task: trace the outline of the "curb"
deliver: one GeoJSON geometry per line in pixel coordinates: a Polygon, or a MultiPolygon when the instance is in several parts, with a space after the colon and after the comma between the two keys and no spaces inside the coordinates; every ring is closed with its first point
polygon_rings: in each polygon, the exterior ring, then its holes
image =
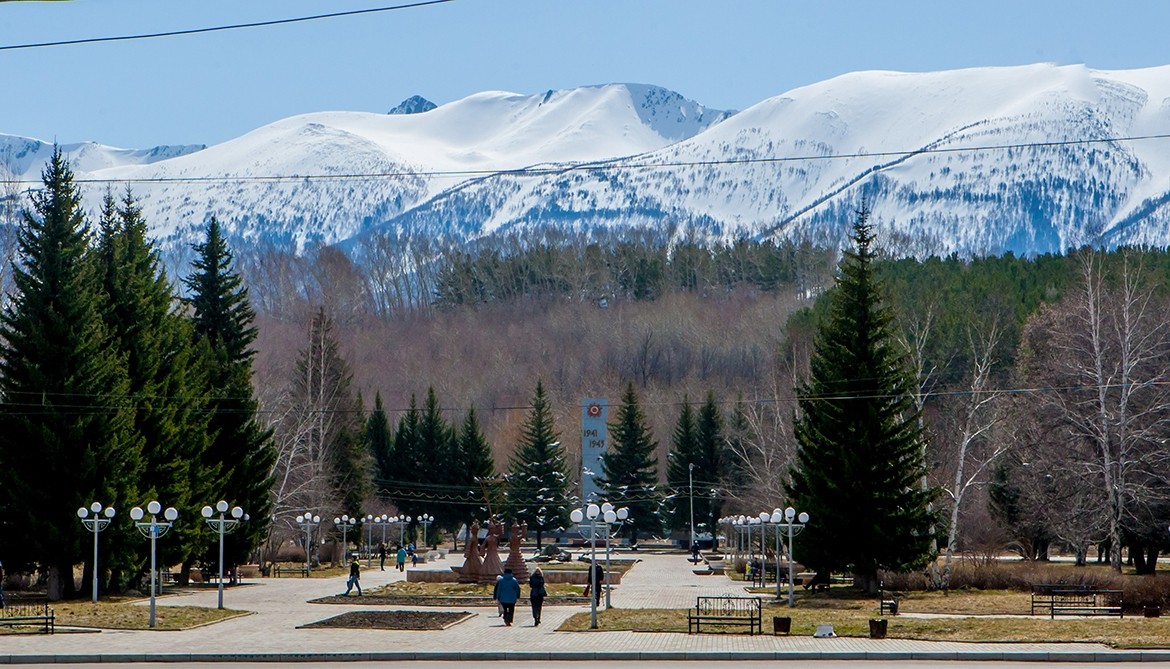
{"type": "Polygon", "coordinates": [[[276,653],[222,653],[35,655],[0,655],[0,664],[53,664],[57,663],[90,664],[171,663],[269,663],[274,662],[293,663],[425,661],[602,661],[611,662],[634,661],[701,661],[712,662],[746,660],[769,661],[841,661],[845,660],[896,661],[938,661],[1061,662],[1069,663],[1108,662],[1170,662],[1170,650],[1144,651],[1119,651],[1102,652],[960,651],[918,652],[896,651],[719,651],[712,652],[666,651],[657,652],[573,651],[528,652],[523,651],[463,652],[276,653]]]}

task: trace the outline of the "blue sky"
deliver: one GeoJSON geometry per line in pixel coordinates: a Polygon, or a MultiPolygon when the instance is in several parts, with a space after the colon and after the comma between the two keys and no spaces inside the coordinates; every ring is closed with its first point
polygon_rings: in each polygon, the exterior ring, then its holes
{"type": "MultiPolygon", "coordinates": [[[[125,147],[220,142],[270,122],[298,113],[328,110],[384,111],[414,93],[442,104],[482,90],[509,90],[524,93],[612,82],[638,82],[666,86],[711,107],[740,109],[793,88],[855,70],[882,69],[917,71],[1041,62],[1084,63],[1097,69],[1125,69],[1170,64],[1164,31],[1170,23],[1170,2],[1061,0],[902,1],[764,0],[457,0],[443,5],[291,25],[115,43],[0,51],[0,132],[68,143],[89,140],[125,147]]],[[[400,4],[394,0],[76,0],[72,2],[0,2],[0,46],[212,26],[400,4]]]]}

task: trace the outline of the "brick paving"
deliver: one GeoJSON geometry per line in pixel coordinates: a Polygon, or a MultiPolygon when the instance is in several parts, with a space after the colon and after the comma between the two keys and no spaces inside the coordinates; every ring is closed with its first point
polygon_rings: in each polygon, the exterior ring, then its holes
{"type": "MultiPolygon", "coordinates": [[[[1170,659],[1170,652],[1124,652],[1093,644],[980,644],[889,639],[788,637],[706,634],[611,632],[556,632],[556,628],[572,614],[588,610],[588,606],[546,606],[541,627],[533,627],[529,611],[518,607],[515,626],[505,627],[492,608],[455,607],[451,610],[472,610],[477,616],[443,631],[408,631],[301,629],[297,627],[347,611],[378,608],[406,608],[364,606],[356,595],[351,605],[310,605],[307,600],[344,591],[344,579],[262,579],[255,585],[227,590],[224,605],[255,613],[199,629],[175,632],[127,631],[0,636],[0,663],[56,660],[120,662],[171,659],[189,655],[199,660],[248,658],[293,660],[444,659],[572,659],[590,657],[622,659],[814,659],[818,657],[892,659],[1170,659]]],[[[743,587],[721,576],[696,576],[683,555],[644,555],[612,595],[614,607],[690,608],[696,595],[743,594],[743,587]]],[[[215,606],[216,592],[207,591],[159,599],[159,606],[182,605],[215,606]]],[[[398,571],[364,571],[363,587],[372,587],[404,578],[398,571]]],[[[426,568],[449,569],[450,561],[440,561],[426,568]]]]}

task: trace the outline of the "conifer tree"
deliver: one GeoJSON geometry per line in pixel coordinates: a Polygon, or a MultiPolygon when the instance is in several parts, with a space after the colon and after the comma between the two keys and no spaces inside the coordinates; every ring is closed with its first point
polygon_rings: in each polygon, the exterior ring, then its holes
{"type": "Polygon", "coordinates": [[[196,347],[200,352],[200,363],[206,371],[205,393],[208,398],[208,432],[212,437],[204,452],[201,465],[204,472],[217,474],[212,498],[241,506],[251,519],[232,534],[227,544],[225,560],[242,562],[268,533],[272,510],[273,473],[276,457],[271,431],[262,426],[258,418],[258,405],[252,384],[253,344],[257,335],[253,323],[255,315],[249,303],[247,290],[233,266],[233,259],[217,221],[213,219],[209,224],[205,241],[195,246],[197,257],[193,264],[193,273],[185,279],[196,347]]]}
{"type": "Polygon", "coordinates": [[[651,433],[640,405],[633,383],[629,382],[615,421],[608,426],[610,446],[602,461],[602,478],[599,484],[605,495],[605,499],[618,507],[627,507],[631,513],[622,531],[636,544],[639,533],[656,533],[662,525],[658,514],[662,499],[657,488],[657,464],[654,454],[658,446],[651,433]]]}
{"type": "Polygon", "coordinates": [[[381,483],[385,497],[391,500],[401,512],[410,507],[418,495],[419,437],[421,416],[415,397],[412,393],[408,409],[399,419],[394,435],[391,456],[381,472],[381,483]]]}
{"type": "Polygon", "coordinates": [[[521,428],[520,439],[511,461],[506,493],[508,497],[507,508],[515,521],[526,522],[530,533],[535,531],[538,549],[545,533],[568,527],[570,504],[568,496],[568,481],[565,454],[555,430],[551,407],[542,385],[538,380],[532,401],[532,406],[521,428]]]}
{"type": "MultiPolygon", "coordinates": [[[[480,425],[474,405],[472,404],[462,422],[456,438],[457,468],[457,475],[454,480],[457,499],[457,505],[452,510],[451,524],[454,526],[478,517],[476,511],[485,491],[490,495],[496,490],[486,481],[495,477],[495,464],[491,448],[480,425]]],[[[491,508],[499,500],[485,500],[491,508]]]]}
{"type": "Polygon", "coordinates": [[[694,490],[696,532],[706,532],[715,535],[722,510],[722,494],[719,489],[724,486],[728,459],[727,454],[728,449],[720,410],[713,392],[709,392],[706,400],[698,413],[696,424],[696,440],[694,490]]]}
{"type": "Polygon", "coordinates": [[[131,428],[133,415],[122,354],[113,345],[100,313],[99,279],[87,255],[87,231],[71,169],[57,146],[42,175],[44,188],[32,195],[33,211],[25,213],[17,236],[22,262],[13,268],[15,292],[0,318],[0,394],[4,402],[0,420],[0,535],[10,538],[2,543],[0,557],[10,569],[38,566],[48,574],[48,593],[51,600],[73,595],[75,588],[72,569],[89,553],[81,542],[86,533],[74,513],[95,500],[123,506],[136,502],[141,443],[131,428]]]}
{"type": "Polygon", "coordinates": [[[365,422],[363,440],[373,462],[373,479],[374,491],[380,496],[384,494],[384,480],[392,456],[393,444],[393,435],[380,391],[376,393],[374,407],[365,422]]]}
{"type": "Polygon", "coordinates": [[[690,530],[693,469],[698,459],[697,428],[696,417],[688,399],[684,397],[683,404],[672,435],[671,448],[668,455],[667,470],[667,482],[668,494],[665,505],[666,525],[672,531],[690,530]]]}
{"type": "Polygon", "coordinates": [[[930,557],[934,517],[928,506],[935,492],[920,487],[925,471],[919,415],[913,399],[916,383],[893,337],[891,311],[882,304],[880,283],[874,274],[873,234],[864,211],[859,213],[851,236],[856,248],[847,251],[840,265],[840,275],[830,299],[828,317],[817,334],[809,379],[799,392],[799,413],[793,426],[798,448],[787,491],[793,506],[812,515],[807,528],[801,535],[797,554],[812,567],[833,571],[852,570],[869,590],[876,590],[878,569],[904,571],[922,567],[930,557]]]}
{"type": "Polygon", "coordinates": [[[412,481],[419,486],[410,504],[405,508],[400,507],[400,511],[415,517],[424,512],[441,518],[447,516],[448,501],[446,487],[453,479],[452,465],[456,462],[455,435],[449,423],[443,418],[440,404],[432,385],[428,390],[419,421],[417,435],[417,458],[412,481]]]}
{"type": "MultiPolygon", "coordinates": [[[[175,506],[184,517],[197,518],[200,506],[216,501],[210,498],[217,472],[205,472],[200,464],[208,441],[206,412],[199,396],[206,384],[201,366],[193,364],[192,332],[189,322],[177,310],[178,300],[158,258],[158,252],[147,238],[146,223],[129,189],[116,207],[109,193],[104,203],[96,258],[104,294],[103,318],[117,348],[124,356],[131,396],[135,397],[134,429],[142,445],[144,471],[139,485],[142,498],[137,504],[156,499],[166,506],[175,506]]],[[[186,579],[192,560],[205,549],[211,534],[199,523],[184,523],[172,528],[167,541],[159,545],[161,559],[170,563],[183,563],[182,579],[186,579]]],[[[139,552],[144,551],[140,542],[134,543],[139,552]]]]}

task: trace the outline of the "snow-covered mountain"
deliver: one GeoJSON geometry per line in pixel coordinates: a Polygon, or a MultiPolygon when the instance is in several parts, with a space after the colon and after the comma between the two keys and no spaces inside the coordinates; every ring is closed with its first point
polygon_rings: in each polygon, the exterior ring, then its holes
{"type": "MultiPolygon", "coordinates": [[[[122,149],[91,142],[61,145],[61,149],[78,173],[86,174],[109,167],[132,165],[145,165],[192,153],[207,148],[203,145],[161,146],[148,149],[122,149]]],[[[6,178],[22,181],[37,180],[52,152],[52,143],[0,133],[0,166],[6,178]]]]}
{"type": "MultiPolygon", "coordinates": [[[[649,86],[616,84],[529,95],[487,91],[427,111],[389,114],[328,111],[291,117],[195,153],[148,165],[128,165],[93,171],[90,177],[134,180],[147,217],[164,243],[187,244],[213,214],[223,222],[228,233],[243,240],[302,246],[309,242],[335,243],[391,221],[453,187],[498,170],[514,170],[537,164],[606,160],[654,151],[701,131],[728,117],[727,112],[711,110],[664,89],[649,86]]],[[[416,100],[407,100],[402,111],[427,107],[416,100]]]]}
{"type": "Polygon", "coordinates": [[[712,110],[665,89],[641,85],[607,85],[529,95],[489,91],[431,109],[425,98],[409,99],[390,113],[323,112],[284,119],[222,144],[196,151],[180,146],[173,157],[78,161],[79,176],[133,180],[149,220],[165,243],[188,244],[213,214],[239,239],[303,246],[307,242],[339,243],[384,228],[471,239],[500,231],[559,226],[580,230],[626,226],[670,226],[711,237],[752,236],[840,242],[858,206],[866,202],[888,247],[903,253],[1038,253],[1087,244],[1170,244],[1170,139],[1124,139],[1170,135],[1170,67],[1108,72],[1077,66],[1039,65],[926,73],[860,72],[799,88],[735,113],[712,110]]]}

